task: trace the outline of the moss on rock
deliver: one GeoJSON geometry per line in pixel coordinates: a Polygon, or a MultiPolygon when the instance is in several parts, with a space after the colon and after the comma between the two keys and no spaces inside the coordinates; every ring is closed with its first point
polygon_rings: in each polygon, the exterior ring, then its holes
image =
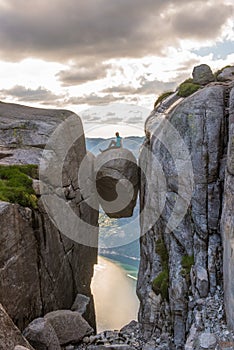
{"type": "Polygon", "coordinates": [[[161,294],[162,298],[168,300],[169,298],[168,292],[169,282],[169,276],[168,269],[165,269],[161,272],[160,272],[158,276],[154,279],[152,283],[152,287],[153,291],[157,294],[161,294]]]}
{"type": "Polygon", "coordinates": [[[5,201],[12,203],[17,203],[25,207],[37,208],[37,198],[33,189],[32,184],[32,178],[36,178],[38,173],[38,167],[35,165],[18,165],[6,166],[0,165],[0,200],[5,201]]]}
{"type": "Polygon", "coordinates": [[[185,255],[182,257],[181,266],[182,264],[181,274],[188,282],[190,278],[190,271],[192,267],[194,264],[194,255],[190,256],[189,255],[185,255]]]}
{"type": "Polygon", "coordinates": [[[194,83],[190,81],[190,79],[186,81],[179,85],[177,94],[181,97],[187,97],[191,95],[197,91],[201,88],[199,84],[194,84],[194,83]]]}
{"type": "Polygon", "coordinates": [[[162,270],[155,278],[152,282],[152,287],[153,291],[157,294],[161,294],[161,295],[164,300],[168,300],[169,296],[168,293],[169,281],[168,260],[168,254],[166,246],[162,238],[159,238],[156,242],[156,246],[155,250],[158,255],[159,255],[161,260],[162,270]]]}

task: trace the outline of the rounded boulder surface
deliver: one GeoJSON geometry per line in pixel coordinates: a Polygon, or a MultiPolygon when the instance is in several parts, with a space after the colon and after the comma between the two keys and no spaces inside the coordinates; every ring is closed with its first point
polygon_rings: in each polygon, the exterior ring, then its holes
{"type": "Polygon", "coordinates": [[[43,318],[37,318],[30,323],[24,331],[23,333],[25,337],[35,349],[40,350],[61,350],[60,346],[59,341],[54,329],[53,328],[49,322],[43,318]]]}
{"type": "Polygon", "coordinates": [[[193,78],[193,83],[203,85],[205,85],[209,83],[214,81],[215,79],[210,67],[209,66],[205,64],[201,64],[201,65],[194,67],[192,74],[193,78]]]}
{"type": "Polygon", "coordinates": [[[218,74],[217,79],[219,81],[223,82],[230,81],[234,81],[234,66],[230,66],[225,68],[218,74]]]}
{"type": "Polygon", "coordinates": [[[61,345],[70,343],[74,343],[78,342],[83,339],[87,335],[93,334],[93,330],[84,318],[78,312],[67,310],[58,310],[49,313],[45,315],[45,319],[51,324],[55,331],[61,345]]]}
{"type": "Polygon", "coordinates": [[[139,186],[139,170],[136,159],[130,151],[124,148],[118,149],[110,149],[98,155],[95,162],[95,166],[96,186],[98,194],[98,200],[106,214],[111,218],[131,217],[136,203],[139,186]]]}

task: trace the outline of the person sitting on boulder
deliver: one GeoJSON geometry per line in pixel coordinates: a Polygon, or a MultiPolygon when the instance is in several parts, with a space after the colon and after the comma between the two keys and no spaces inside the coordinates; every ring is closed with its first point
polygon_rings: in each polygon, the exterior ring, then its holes
{"type": "Polygon", "coordinates": [[[107,149],[101,150],[100,148],[100,152],[104,152],[110,149],[114,149],[121,148],[122,146],[122,138],[119,134],[119,132],[116,132],[116,139],[111,141],[107,149]]]}

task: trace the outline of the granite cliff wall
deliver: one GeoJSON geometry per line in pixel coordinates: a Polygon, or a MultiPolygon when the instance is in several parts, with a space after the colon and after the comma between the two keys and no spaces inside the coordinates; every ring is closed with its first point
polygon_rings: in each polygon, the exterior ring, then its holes
{"type": "Polygon", "coordinates": [[[222,217],[221,224],[221,229],[223,241],[224,252],[223,259],[224,282],[225,298],[225,306],[227,317],[228,322],[232,329],[234,328],[234,282],[233,278],[234,274],[234,258],[233,254],[234,244],[234,178],[234,89],[232,89],[230,95],[229,107],[230,111],[229,118],[229,137],[227,159],[224,194],[223,203],[222,217]]]}
{"type": "MultiPolygon", "coordinates": [[[[55,225],[56,221],[45,208],[45,204],[37,183],[38,205],[37,209],[25,208],[19,205],[0,201],[0,215],[1,219],[0,232],[0,300],[9,315],[21,330],[32,320],[50,311],[60,309],[70,309],[78,293],[83,294],[90,297],[90,303],[85,316],[91,325],[95,328],[95,317],[93,301],[90,288],[91,279],[93,274],[93,267],[97,260],[98,213],[96,200],[92,188],[92,161],[88,162],[86,169],[86,180],[89,184],[88,189],[79,187],[77,178],[80,166],[86,155],[85,141],[82,124],[79,117],[68,111],[39,109],[10,104],[0,103],[0,144],[1,164],[39,164],[45,146],[55,129],[72,116],[71,127],[63,130],[63,135],[55,146],[52,151],[59,153],[66,146],[65,133],[69,139],[73,132],[77,132],[77,138],[66,151],[62,171],[62,180],[53,189],[53,199],[55,203],[63,192],[64,202],[80,221],[87,224],[71,228],[69,220],[66,225],[72,232],[74,240],[61,233],[55,225]],[[85,236],[90,245],[86,244],[79,238],[85,236]],[[86,198],[92,200],[92,206],[87,205],[86,198]]],[[[53,174],[56,181],[60,174],[53,174]]],[[[42,180],[48,183],[47,177],[42,180]]]]}
{"type": "MultiPolygon", "coordinates": [[[[159,336],[167,333],[168,345],[171,340],[177,349],[183,349],[186,343],[187,349],[196,349],[195,341],[204,329],[216,333],[218,310],[214,310],[211,322],[211,329],[206,325],[205,306],[218,300],[222,303],[223,275],[226,306],[226,310],[233,310],[233,280],[231,276],[233,271],[232,245],[233,219],[233,122],[233,97],[234,91],[232,82],[209,84],[187,98],[180,98],[176,93],[167,98],[158,106],[154,110],[146,121],[146,138],[140,156],[140,166],[144,174],[141,184],[141,209],[143,213],[141,219],[141,258],[137,290],[140,301],[139,320],[146,336],[159,336]],[[222,267],[222,237],[224,248],[224,271],[222,267]],[[222,230],[220,227],[222,215],[222,230]],[[228,159],[226,168],[227,153],[228,159]]],[[[227,311],[229,323],[233,325],[233,311],[227,311]]]]}

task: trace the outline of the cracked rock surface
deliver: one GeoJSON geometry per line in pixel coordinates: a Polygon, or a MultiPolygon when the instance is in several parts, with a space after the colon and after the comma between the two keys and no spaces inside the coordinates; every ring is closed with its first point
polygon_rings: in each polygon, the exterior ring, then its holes
{"type": "MultiPolygon", "coordinates": [[[[137,289],[140,300],[139,320],[142,326],[143,333],[147,337],[168,333],[172,337],[175,349],[184,349],[184,346],[194,324],[199,324],[200,329],[195,328],[200,335],[206,326],[198,321],[200,316],[195,303],[215,295],[218,288],[223,288],[222,251],[222,242],[224,247],[224,279],[226,308],[229,321],[233,327],[233,315],[227,311],[233,309],[232,301],[233,297],[233,259],[231,255],[233,224],[233,199],[234,195],[232,163],[233,153],[232,141],[233,137],[233,83],[211,83],[191,96],[181,100],[175,105],[167,105],[167,100],[154,110],[146,121],[147,138],[140,156],[140,166],[145,174],[140,190],[141,208],[149,208],[144,214],[141,221],[141,258],[137,289]],[[192,164],[192,176],[185,175],[189,165],[192,164]],[[177,131],[183,141],[177,143],[177,131]],[[188,192],[193,179],[193,191],[188,192]],[[177,222],[174,228],[172,222],[177,222]]],[[[215,333],[214,326],[209,331],[215,333]]],[[[223,308],[221,300],[219,307],[223,308]]]]}
{"type": "Polygon", "coordinates": [[[40,181],[34,182],[38,199],[38,209],[23,208],[17,204],[0,202],[0,242],[1,246],[0,257],[0,300],[10,316],[18,327],[22,330],[34,319],[54,310],[61,309],[70,309],[78,293],[85,295],[89,301],[85,316],[95,330],[95,320],[93,300],[91,293],[90,286],[94,265],[97,261],[98,207],[93,188],[93,166],[92,159],[87,156],[82,123],[79,117],[71,112],[62,110],[39,109],[0,102],[0,150],[5,154],[0,161],[4,165],[19,164],[39,164],[44,147],[49,141],[52,134],[56,131],[60,137],[55,138],[55,144],[48,144],[46,151],[51,158],[48,162],[43,163],[43,176],[40,181]],[[49,190],[53,190],[52,204],[58,209],[58,218],[64,215],[60,208],[56,206],[62,198],[64,205],[81,224],[73,226],[67,216],[63,221],[71,234],[71,237],[58,229],[56,219],[51,221],[51,213],[46,210],[44,199],[47,193],[41,193],[41,184],[45,184],[49,190]],[[81,163],[86,158],[86,179],[89,187],[82,187],[78,182],[78,174],[81,163]],[[60,158],[65,146],[67,147],[62,165],[62,173],[60,177],[56,167],[61,166],[60,158]],[[87,244],[82,244],[82,236],[87,239],[87,244]],[[72,116],[71,122],[62,124],[72,116]],[[86,204],[87,200],[92,201],[92,205],[86,204]],[[75,141],[69,144],[73,137],[75,141]],[[57,159],[57,164],[51,162],[57,159]]]}

